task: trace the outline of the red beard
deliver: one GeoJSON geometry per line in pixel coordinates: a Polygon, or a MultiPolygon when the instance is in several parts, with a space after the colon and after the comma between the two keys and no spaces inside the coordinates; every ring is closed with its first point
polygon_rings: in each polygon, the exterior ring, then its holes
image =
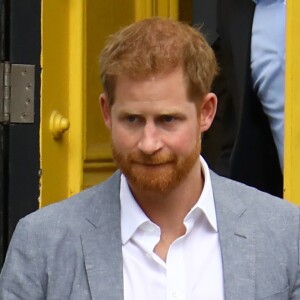
{"type": "Polygon", "coordinates": [[[190,171],[199,157],[200,151],[200,142],[195,144],[195,147],[187,157],[179,158],[175,153],[147,155],[139,151],[131,152],[126,158],[112,143],[112,151],[114,160],[131,185],[135,188],[141,191],[150,191],[163,193],[167,192],[178,185],[187,175],[190,171]]]}

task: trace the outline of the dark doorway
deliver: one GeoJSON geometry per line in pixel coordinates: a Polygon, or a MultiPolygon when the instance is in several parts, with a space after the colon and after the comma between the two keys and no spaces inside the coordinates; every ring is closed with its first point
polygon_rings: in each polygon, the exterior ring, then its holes
{"type": "Polygon", "coordinates": [[[40,105],[40,76],[41,70],[40,66],[41,32],[41,0],[0,0],[1,14],[0,26],[1,36],[0,55],[1,63],[33,65],[35,70],[34,91],[34,123],[14,123],[9,121],[1,122],[0,127],[0,238],[0,266],[2,265],[7,247],[12,234],[19,219],[38,208],[39,188],[39,127],[40,117],[39,113],[40,105]]]}

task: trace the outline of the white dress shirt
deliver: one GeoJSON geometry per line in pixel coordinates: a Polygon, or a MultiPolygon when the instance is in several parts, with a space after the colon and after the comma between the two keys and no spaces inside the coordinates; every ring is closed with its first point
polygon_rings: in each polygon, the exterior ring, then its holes
{"type": "Polygon", "coordinates": [[[147,217],[135,200],[128,186],[126,179],[122,174],[120,191],[121,207],[121,222],[123,261],[124,289],[125,300],[158,300],[162,299],[171,300],[197,300],[201,299],[208,300],[224,300],[223,275],[221,253],[216,215],[209,170],[207,165],[201,156],[201,163],[205,180],[202,193],[198,201],[185,218],[186,233],[172,243],[169,249],[166,262],[154,253],[154,248],[160,239],[160,228],[147,217]]]}
{"type": "Polygon", "coordinates": [[[284,109],[285,87],[285,18],[286,11],[285,0],[253,0],[256,4],[252,29],[251,52],[251,68],[254,92],[257,94],[262,104],[264,111],[268,117],[272,133],[277,150],[282,170],[283,168],[283,156],[284,134],[284,109]]]}

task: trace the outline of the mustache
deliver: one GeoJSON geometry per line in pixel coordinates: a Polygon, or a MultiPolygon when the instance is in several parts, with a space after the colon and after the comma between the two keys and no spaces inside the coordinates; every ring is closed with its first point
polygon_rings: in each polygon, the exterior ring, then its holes
{"type": "Polygon", "coordinates": [[[176,156],[174,153],[164,154],[159,154],[157,153],[149,155],[146,154],[141,152],[137,152],[129,154],[128,159],[130,162],[135,163],[143,164],[156,165],[168,163],[176,162],[176,156]]]}

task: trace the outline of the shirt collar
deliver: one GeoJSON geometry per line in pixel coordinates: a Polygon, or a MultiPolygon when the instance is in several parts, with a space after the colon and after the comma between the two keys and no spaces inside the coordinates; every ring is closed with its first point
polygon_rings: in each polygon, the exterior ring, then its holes
{"type": "Polygon", "coordinates": [[[131,192],[127,181],[125,176],[121,173],[120,193],[121,213],[121,224],[122,242],[123,244],[127,243],[130,238],[132,237],[135,232],[141,225],[150,221],[150,220],[145,214],[135,200],[131,192]]]}
{"type": "MultiPolygon", "coordinates": [[[[121,224],[122,242],[124,246],[142,224],[151,223],[153,224],[149,218],[145,214],[135,200],[131,192],[127,182],[126,178],[122,173],[121,177],[120,192],[121,214],[121,224]]],[[[215,207],[212,188],[210,174],[208,166],[204,159],[200,156],[201,165],[204,178],[204,184],[203,189],[198,201],[188,214],[185,219],[193,218],[197,212],[202,211],[213,229],[216,233],[218,231],[215,207]]]]}
{"type": "Polygon", "coordinates": [[[215,206],[212,187],[209,168],[203,157],[200,156],[200,158],[202,169],[204,180],[204,184],[203,189],[198,201],[188,214],[185,219],[186,220],[193,214],[198,210],[199,212],[199,210],[203,212],[214,231],[217,232],[218,230],[216,214],[215,206]]]}

